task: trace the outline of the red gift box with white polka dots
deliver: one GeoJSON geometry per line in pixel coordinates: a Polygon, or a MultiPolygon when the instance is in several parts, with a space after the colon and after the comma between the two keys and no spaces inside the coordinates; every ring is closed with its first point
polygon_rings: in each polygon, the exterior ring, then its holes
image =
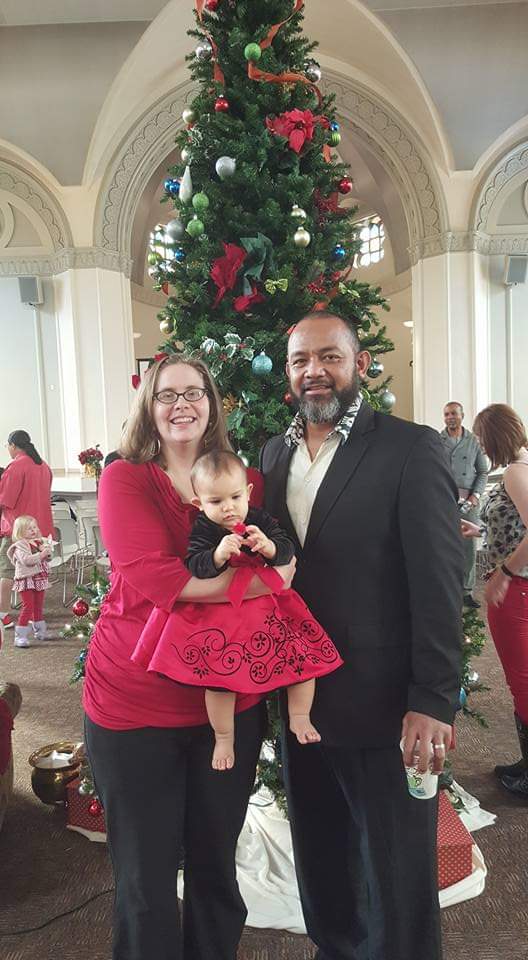
{"type": "Polygon", "coordinates": [[[66,790],[67,794],[66,807],[66,825],[68,829],[79,832],[91,840],[102,841],[106,840],[106,829],[104,811],[101,804],[92,796],[79,794],[78,790],[80,782],[78,778],[68,783],[66,790]]]}
{"type": "Polygon", "coordinates": [[[473,840],[448,798],[446,792],[442,790],[439,795],[438,827],[437,838],[438,866],[438,881],[439,889],[442,890],[462,880],[472,873],[472,852],[473,840]]]}

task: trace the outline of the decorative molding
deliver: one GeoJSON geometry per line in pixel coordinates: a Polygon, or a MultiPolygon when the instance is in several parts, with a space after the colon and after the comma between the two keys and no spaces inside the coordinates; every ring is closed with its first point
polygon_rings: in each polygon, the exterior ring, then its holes
{"type": "Polygon", "coordinates": [[[24,201],[35,211],[43,222],[49,235],[52,247],[56,251],[72,246],[72,237],[66,215],[53,195],[38,181],[26,171],[12,163],[0,159],[0,188],[24,201]]]}
{"type": "Polygon", "coordinates": [[[88,269],[99,268],[119,272],[130,278],[132,263],[130,259],[114,251],[103,250],[95,247],[89,248],[70,248],[53,255],[28,257],[5,257],[0,254],[0,277],[33,275],[42,277],[56,275],[71,269],[88,269]]]}
{"type": "Polygon", "coordinates": [[[97,246],[106,249],[123,251],[130,257],[132,227],[136,210],[143,188],[165,157],[174,150],[176,134],[183,125],[182,112],[193,92],[194,84],[189,80],[159,101],[142,116],[123,142],[103,181],[97,205],[95,221],[95,241],[97,246]]]}
{"type": "Polygon", "coordinates": [[[357,137],[368,146],[393,179],[401,198],[408,224],[412,252],[421,242],[425,251],[429,249],[429,242],[446,232],[448,225],[447,209],[444,194],[432,160],[425,146],[416,133],[396,110],[379,96],[375,95],[360,83],[330,71],[326,75],[327,91],[335,95],[339,115],[348,120],[357,137]]]}
{"type": "MultiPolygon", "coordinates": [[[[331,71],[326,73],[326,88],[335,94],[339,114],[350,122],[358,138],[365,142],[393,178],[405,209],[412,245],[431,237],[437,237],[448,228],[445,198],[432,161],[425,146],[400,114],[381,98],[356,81],[331,71]]],[[[173,151],[176,134],[183,125],[181,113],[196,88],[190,79],[168,94],[142,115],[122,143],[102,183],[97,206],[95,224],[96,247],[115,251],[120,249],[129,258],[131,250],[131,235],[135,213],[143,188],[165,157],[173,151]]]]}
{"type": "Polygon", "coordinates": [[[474,230],[486,233],[488,220],[490,215],[492,205],[497,201],[500,193],[507,189],[510,181],[524,171],[528,172],[528,144],[524,142],[511,150],[495,164],[491,170],[485,177],[478,189],[474,201],[470,223],[474,230]]]}
{"type": "Polygon", "coordinates": [[[485,255],[505,255],[528,254],[528,236],[515,234],[488,235],[479,231],[457,232],[446,231],[437,237],[420,241],[411,248],[411,257],[413,265],[423,259],[447,253],[458,253],[475,252],[485,255]]]}

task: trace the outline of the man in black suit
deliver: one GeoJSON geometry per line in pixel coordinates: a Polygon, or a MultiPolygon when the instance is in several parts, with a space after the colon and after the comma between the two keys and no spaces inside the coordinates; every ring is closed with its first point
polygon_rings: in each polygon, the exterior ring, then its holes
{"type": "Polygon", "coordinates": [[[284,738],[284,767],[300,894],[308,933],[318,948],[318,960],[439,960],[441,953],[436,857],[437,799],[415,799],[409,795],[399,742],[405,736],[404,762],[410,766],[415,756],[424,771],[433,755],[435,772],[442,770],[460,687],[463,550],[457,505],[457,493],[437,431],[376,412],[361,398],[360,385],[370,362],[369,353],[361,350],[354,327],[330,313],[315,313],[300,320],[289,338],[287,371],[299,411],[285,435],[268,440],[261,453],[261,467],[266,483],[266,507],[296,542],[298,560],[294,586],[333,639],[346,664],[318,682],[312,716],[323,743],[300,746],[287,731],[284,738]]]}

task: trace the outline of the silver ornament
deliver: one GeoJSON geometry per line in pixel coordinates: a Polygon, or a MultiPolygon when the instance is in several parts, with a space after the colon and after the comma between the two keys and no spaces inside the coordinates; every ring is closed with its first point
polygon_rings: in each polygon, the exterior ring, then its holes
{"type": "Polygon", "coordinates": [[[471,688],[478,684],[480,679],[477,671],[471,670],[468,675],[468,686],[471,688]]]}
{"type": "Polygon", "coordinates": [[[249,467],[249,461],[247,457],[240,448],[237,452],[237,455],[242,462],[243,462],[246,467],[249,467]]]}
{"type": "Polygon", "coordinates": [[[306,211],[299,206],[296,202],[292,207],[291,212],[291,217],[300,221],[306,221],[307,217],[306,211]]]}
{"type": "Polygon", "coordinates": [[[380,401],[381,405],[383,411],[388,412],[393,408],[396,402],[396,397],[390,390],[386,390],[381,393],[380,397],[380,401]]]}
{"type": "Polygon", "coordinates": [[[182,118],[185,124],[190,125],[196,121],[196,115],[195,111],[191,108],[184,109],[182,114],[182,118]]]}
{"type": "MultiPolygon", "coordinates": [[[[186,147],[184,147],[181,151],[181,159],[184,164],[188,165],[191,159],[191,155],[190,150],[186,147]]],[[[181,195],[181,190],[180,192],[180,197],[181,195]]]]}
{"type": "Polygon", "coordinates": [[[222,156],[216,161],[215,168],[217,174],[222,181],[234,175],[236,168],[236,159],[226,156],[222,156]]]}
{"type": "Polygon", "coordinates": [[[294,235],[294,242],[296,246],[303,248],[307,247],[311,241],[311,236],[309,232],[301,225],[297,230],[294,235]]]}
{"type": "Polygon", "coordinates": [[[315,60],[311,60],[306,62],[305,67],[305,74],[308,80],[313,83],[317,83],[320,82],[322,75],[321,67],[315,60]]]}
{"type": "Polygon", "coordinates": [[[185,233],[185,226],[179,218],[175,218],[168,222],[165,228],[166,234],[170,241],[176,243],[181,241],[185,233]]]}
{"type": "Polygon", "coordinates": [[[180,200],[184,203],[190,203],[193,195],[193,187],[190,168],[188,165],[185,170],[184,175],[181,181],[179,196],[180,200]]]}
{"type": "Polygon", "coordinates": [[[198,60],[203,62],[211,59],[213,53],[213,49],[211,43],[205,38],[195,47],[195,55],[198,60]]]}

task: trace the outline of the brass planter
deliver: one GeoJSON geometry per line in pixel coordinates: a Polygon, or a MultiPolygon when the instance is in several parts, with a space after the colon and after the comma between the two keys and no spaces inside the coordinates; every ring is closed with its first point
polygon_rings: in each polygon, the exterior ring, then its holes
{"type": "Polygon", "coordinates": [[[78,775],[80,767],[80,761],[76,753],[80,743],[69,741],[61,741],[53,744],[47,745],[32,753],[29,759],[29,764],[33,767],[31,781],[33,790],[37,797],[45,804],[57,804],[66,800],[66,785],[78,775]],[[52,757],[54,752],[58,754],[66,754],[66,757],[52,757]]]}

